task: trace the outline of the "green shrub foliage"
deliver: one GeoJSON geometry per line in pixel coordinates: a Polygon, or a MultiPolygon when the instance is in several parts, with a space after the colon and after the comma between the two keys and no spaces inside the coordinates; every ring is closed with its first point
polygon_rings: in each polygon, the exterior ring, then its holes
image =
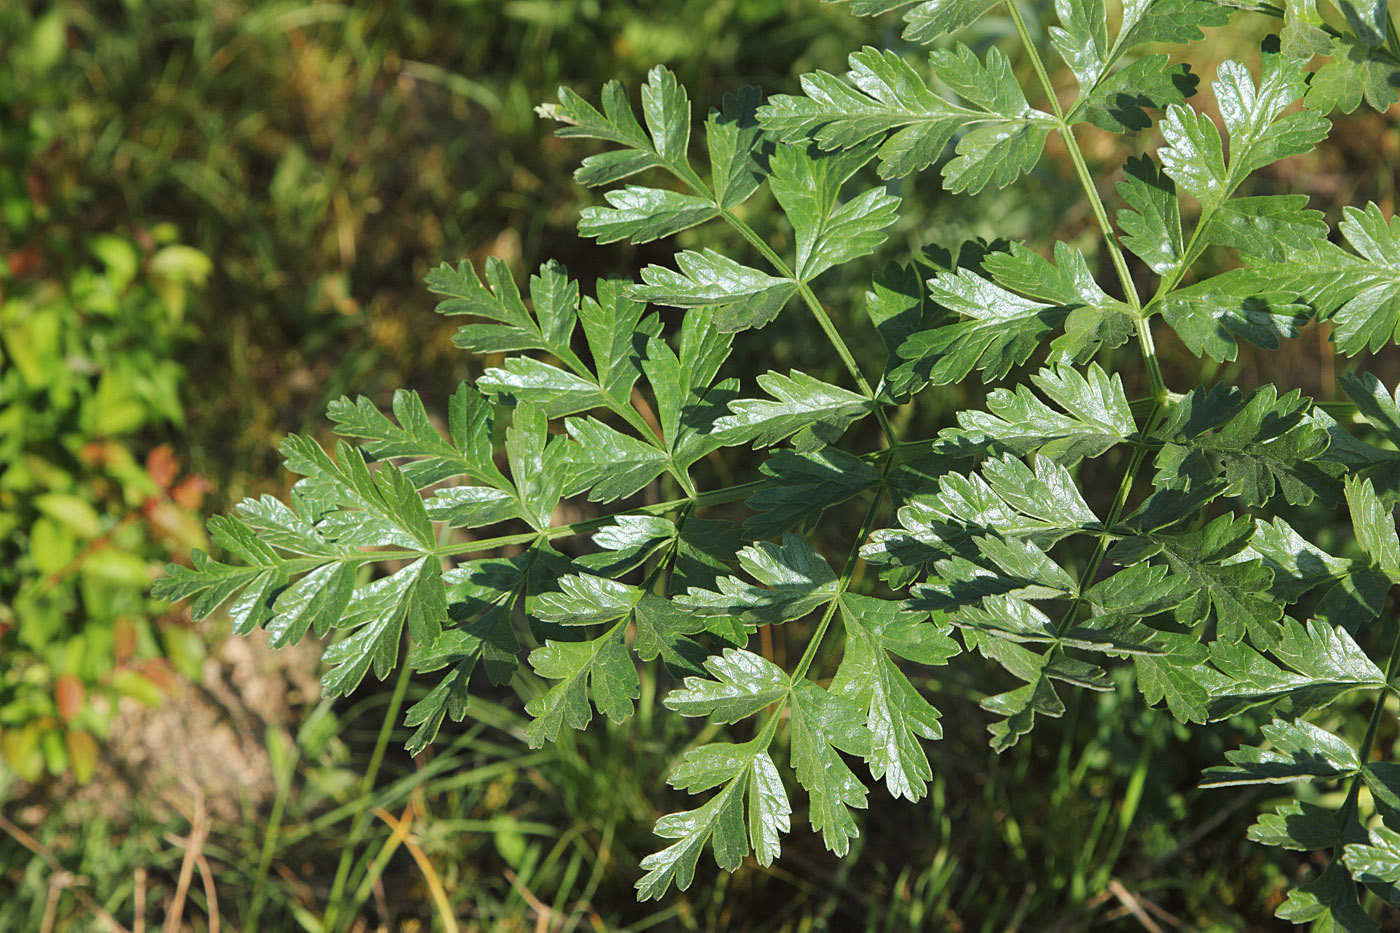
{"type": "Polygon", "coordinates": [[[943,732],[917,670],[984,657],[1018,685],[980,700],[998,751],[1065,709],[1065,691],[1111,689],[1110,667],[1131,667],[1144,702],[1195,725],[1247,713],[1256,738],[1203,776],[1207,786],[1317,782],[1340,789],[1331,806],[1299,798],[1262,815],[1250,835],[1260,843],[1331,853],[1327,869],[1291,891],[1278,916],[1371,930],[1361,887],[1394,904],[1400,875],[1400,765],[1374,759],[1400,651],[1386,597],[1399,579],[1400,397],[1364,371],[1340,378],[1345,397],[1318,402],[1286,386],[1168,385],[1154,341],[1168,331],[1212,374],[1246,343],[1272,351],[1311,320],[1327,321],[1341,356],[1375,353],[1400,333],[1400,224],[1373,204],[1345,206],[1335,232],[1301,194],[1242,194],[1250,174],[1321,143],[1333,111],[1389,107],[1400,90],[1400,45],[1383,1],[1319,11],[1311,0],[1258,10],[1284,19],[1255,59],[1222,62],[1208,88],[1162,48],[1194,42],[1248,5],[1197,0],[1132,0],[1110,16],[1101,0],[1057,0],[1049,31],[1033,30],[1008,3],[1020,49],[974,51],[955,35],[997,4],[981,0],[852,0],[855,14],[904,13],[903,52],[868,47],[851,55],[848,75],[807,74],[797,96],[740,89],[707,114],[697,140],[687,92],[661,67],[635,96],[614,81],[596,104],[567,89],[541,113],[560,122],[559,135],[605,141],[575,177],[605,191],[603,204],[583,210],[579,232],[600,242],[660,240],[708,223],[736,233],[679,252],[630,281],[596,281],[590,294],[550,261],[521,289],[503,264],[442,266],[427,278],[441,313],[465,318],[455,342],[495,363],[450,397],[443,432],[414,392],[399,392],[388,414],[364,399],[334,403],[336,451],[294,436],[281,449],[299,480],[288,501],[248,500],[210,527],[229,560],[172,567],[158,590],[206,615],[227,602],[237,632],[266,627],[276,645],[342,630],[326,652],[325,692],[340,695],[404,662],[436,683],[406,717],[415,753],[465,711],[474,677],[524,686],[535,746],[601,716],[624,721],[640,696],[637,662],[659,659],[682,681],[663,701],[675,713],[737,728],[682,755],[669,780],[698,802],[657,822],[665,846],[641,862],[640,898],[690,885],[706,846],[722,869],[778,859],[796,797],[832,852],[846,853],[873,782],[917,802],[933,776],[925,745],[943,732]],[[889,353],[878,379],[864,372],[821,298],[824,272],[874,254],[901,211],[895,181],[937,168],[950,194],[1011,185],[1036,167],[1055,136],[1102,239],[1090,252],[1060,241],[1048,256],[1005,241],[924,253],[875,275],[862,310],[889,353]],[[779,319],[816,322],[844,372],[841,386],[798,370],[722,376],[732,346],[779,319]],[[894,412],[962,381],[987,385],[984,405],[928,440],[901,438],[894,412]],[[1095,176],[1079,145],[1085,125],[1146,141],[1151,150],[1095,176]],[[758,629],[803,621],[811,636],[787,668],[754,651],[758,629]],[[1345,696],[1374,710],[1362,735],[1325,731],[1317,712],[1345,696]],[[761,458],[756,480],[704,489],[701,462],[741,461],[761,458]],[[848,501],[864,516],[859,526],[821,520],[848,501]],[[781,219],[761,234],[752,221],[769,195],[781,219]],[[1078,88],[1051,86],[1050,55],[1060,57],[1078,88]],[[750,513],[742,525],[723,520],[713,506],[743,502],[750,513]],[[1189,98],[1212,96],[1219,122],[1189,98]]]}

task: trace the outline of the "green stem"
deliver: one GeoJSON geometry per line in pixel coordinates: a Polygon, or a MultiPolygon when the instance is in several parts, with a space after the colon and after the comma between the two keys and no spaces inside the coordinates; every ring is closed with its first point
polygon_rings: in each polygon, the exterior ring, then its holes
{"type": "MultiPolygon", "coordinates": [[[[860,561],[859,550],[871,532],[888,488],[884,482],[897,458],[892,452],[885,462],[881,483],[868,509],[859,531],[849,551],[838,580],[836,596],[829,602],[817,627],[807,644],[799,661],[789,677],[793,684],[801,681],[807,673],[830,626],[842,595],[850,585],[860,561]]],[[[763,723],[758,738],[759,745],[766,749],[775,737],[778,723],[791,700],[791,693],[772,709],[763,723]]]]}
{"type": "Polygon", "coordinates": [[[341,852],[327,905],[323,928],[334,933],[342,928],[352,918],[340,916],[342,901],[356,851],[370,824],[370,809],[374,787],[386,750],[389,739],[398,718],[410,680],[410,666],[405,661],[400,668],[388,709],[385,713],[368,766],[360,784],[357,809],[348,838],[341,852]]]}
{"type": "MultiPolygon", "coordinates": [[[[1358,757],[1364,767],[1370,756],[1384,712],[1387,697],[1391,689],[1391,681],[1400,666],[1400,633],[1397,633],[1385,669],[1385,683],[1380,690],[1365,733],[1358,749],[1358,757]]],[[[1361,773],[1354,776],[1341,812],[1340,824],[1343,834],[1354,817],[1359,803],[1359,794],[1364,779],[1361,773]]],[[[1339,856],[1341,847],[1340,842],[1337,848],[1339,856]]]]}
{"type": "Polygon", "coordinates": [[[860,561],[860,549],[871,532],[888,488],[884,481],[898,458],[892,454],[885,462],[880,484],[863,520],[861,527],[849,550],[838,582],[837,595],[828,605],[818,626],[791,675],[792,681],[797,682],[805,676],[813,661],[834,615],[840,599],[850,585],[860,561]]]}
{"type": "Polygon", "coordinates": [[[1016,0],[1007,0],[1006,4],[1053,113],[1077,178],[1087,197],[1126,300],[1134,315],[1140,351],[1147,370],[1153,399],[1164,399],[1167,393],[1148,319],[1119,242],[1071,125],[1067,122],[1039,52],[1032,40],[1016,0]]]}
{"type": "MultiPolygon", "coordinates": [[[[875,402],[877,394],[864,376],[848,346],[840,335],[833,321],[805,281],[798,281],[794,272],[776,251],[745,222],[726,209],[722,215],[726,221],[765,257],[781,276],[795,282],[800,296],[852,377],[858,389],[867,398],[875,402]]],[[[882,406],[877,403],[874,412],[887,443],[892,447],[897,444],[897,436],[882,406]]]]}
{"type": "Polygon", "coordinates": [[[267,892],[266,881],[277,843],[286,806],[301,750],[300,743],[292,741],[282,771],[274,776],[277,783],[277,792],[264,834],[253,884],[253,894],[250,908],[243,925],[246,930],[256,930],[267,892]]]}
{"type": "MultiPolygon", "coordinates": [[[[1106,555],[1113,528],[1121,518],[1137,474],[1150,448],[1147,444],[1141,444],[1135,449],[1123,476],[1092,556],[1079,577],[1076,595],[1060,621],[1056,631],[1063,633],[1072,622],[1082,603],[1082,592],[1091,585],[1106,555]]],[[[1150,411],[1139,437],[1146,437],[1157,427],[1158,421],[1166,410],[1160,403],[1150,411]]]]}

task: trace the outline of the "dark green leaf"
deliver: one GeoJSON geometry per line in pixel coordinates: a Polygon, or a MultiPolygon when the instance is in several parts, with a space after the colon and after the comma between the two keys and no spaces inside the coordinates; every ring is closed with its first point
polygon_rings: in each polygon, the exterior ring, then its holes
{"type": "Polygon", "coordinates": [[[880,479],[879,471],[858,458],[831,446],[804,453],[785,449],[778,450],[760,466],[760,471],[769,481],[744,503],[756,513],[745,522],[746,530],[756,538],[769,538],[794,528],[804,533],[814,527],[825,510],[846,501],[878,483],[880,479]]]}

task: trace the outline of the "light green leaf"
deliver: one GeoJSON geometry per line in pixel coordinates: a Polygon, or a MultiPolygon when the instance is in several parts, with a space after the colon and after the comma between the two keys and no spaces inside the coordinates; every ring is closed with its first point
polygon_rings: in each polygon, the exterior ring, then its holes
{"type": "Polygon", "coordinates": [[[629,185],[624,188],[610,191],[604,195],[610,207],[588,207],[583,209],[578,229],[580,236],[595,238],[600,245],[626,239],[637,245],[669,236],[718,216],[719,208],[709,199],[666,189],[629,185]]]}
{"type": "Polygon", "coordinates": [[[1246,746],[1225,755],[1231,765],[1211,767],[1205,770],[1201,787],[1215,787],[1244,784],[1278,784],[1299,781],[1334,780],[1350,776],[1360,771],[1361,763],[1355,750],[1341,738],[1317,726],[1300,719],[1289,721],[1277,719],[1261,729],[1271,743],[1268,749],[1246,746]]]}
{"type": "Polygon", "coordinates": [[[323,637],[337,624],[346,613],[355,586],[355,566],[344,562],[327,563],[316,568],[278,594],[273,606],[273,617],[266,625],[269,635],[269,646],[275,648],[299,642],[308,631],[314,631],[318,637],[323,637]]]}
{"type": "Polygon", "coordinates": [[[734,94],[725,94],[720,111],[711,111],[706,123],[706,137],[709,154],[713,190],[719,207],[727,210],[740,204],[757,190],[766,172],[760,160],[765,147],[756,114],[761,98],[761,89],[748,85],[734,94]]]}
{"type": "Polygon", "coordinates": [[[961,381],[975,368],[983,370],[985,382],[1001,379],[1013,366],[1023,364],[1067,316],[1067,309],[1019,296],[966,269],[953,273],[941,272],[927,283],[935,303],[964,318],[913,334],[897,349],[900,356],[909,362],[899,369],[914,368],[932,384],[941,385],[961,381]]]}
{"type": "Polygon", "coordinates": [[[320,681],[326,696],[346,695],[355,689],[372,666],[376,677],[383,681],[397,664],[400,639],[406,623],[414,643],[432,644],[441,633],[442,623],[447,620],[447,601],[440,564],[436,558],[424,557],[411,563],[394,573],[355,591],[338,624],[354,631],[325,649],[322,660],[328,667],[320,681]]]}
{"type": "Polygon", "coordinates": [[[1038,449],[1048,458],[1066,466],[1072,466],[1084,457],[1094,457],[1136,434],[1136,425],[1119,375],[1108,376],[1097,363],[1092,363],[1083,374],[1066,366],[1044,369],[1030,378],[1036,387],[1063,411],[1064,415],[1053,411],[1019,386],[1014,394],[998,389],[988,396],[988,409],[999,423],[975,414],[967,422],[958,417],[965,430],[989,435],[1008,446],[1007,452],[1019,455],[1038,449]]]}
{"type": "Polygon", "coordinates": [[[1384,686],[1385,677],[1345,630],[1318,621],[1310,621],[1304,626],[1292,620],[1285,620],[1281,640],[1270,651],[1282,667],[1245,645],[1219,641],[1211,645],[1212,663],[1229,677],[1229,682],[1213,692],[1210,707],[1210,720],[1224,719],[1255,706],[1287,700],[1286,706],[1274,707],[1277,712],[1299,715],[1325,706],[1352,690],[1384,686]]]}
{"type": "Polygon", "coordinates": [[[404,474],[418,489],[464,474],[499,488],[508,488],[508,484],[491,461],[491,406],[466,383],[462,383],[452,397],[449,408],[450,441],[442,437],[432,424],[417,392],[398,390],[393,397],[393,411],[398,423],[394,423],[362,395],[353,402],[344,397],[332,402],[327,409],[328,416],[336,425],[336,434],[363,439],[362,450],[375,460],[410,457],[415,459],[400,466],[404,474]]]}
{"type": "Polygon", "coordinates": [[[1301,97],[1306,88],[1305,73],[1296,63],[1267,50],[1263,53],[1261,79],[1257,88],[1243,65],[1231,60],[1221,64],[1216,81],[1212,84],[1229,138],[1229,162],[1227,167],[1221,136],[1209,118],[1177,104],[1170,107],[1161,127],[1166,144],[1157,153],[1167,174],[1208,209],[1218,208],[1250,173],[1277,160],[1311,150],[1327,134],[1329,123],[1312,110],[1283,114],[1289,105],[1301,97]]]}
{"type": "Polygon", "coordinates": [[[770,446],[794,434],[798,435],[794,442],[799,451],[809,451],[835,442],[852,422],[870,413],[875,404],[864,396],[839,388],[794,370],[787,376],[772,372],[758,377],[758,382],[775,400],[744,399],[729,403],[730,414],[720,418],[713,425],[724,445],[752,443],[758,447],[770,446]]]}
{"type": "Polygon", "coordinates": [[[814,527],[825,510],[846,501],[877,484],[880,479],[880,471],[854,456],[830,446],[808,452],[779,449],[760,466],[760,471],[769,481],[744,503],[756,513],[745,522],[745,528],[754,538],[768,538],[795,528],[804,533],[814,527]]]}
{"type": "Polygon", "coordinates": [[[921,664],[942,665],[959,650],[945,629],[930,622],[926,613],[903,612],[898,603],[843,593],[838,606],[846,634],[845,652],[830,691],[853,704],[864,714],[872,745],[866,759],[874,779],[884,779],[891,795],[916,800],[922,797],[933,774],[919,740],[942,738],[939,713],[928,703],[892,659],[892,654],[921,664]]]}
{"type": "Polygon", "coordinates": [[[549,526],[552,514],[559,500],[566,478],[567,442],[562,438],[549,438],[547,427],[547,415],[540,409],[526,403],[515,408],[514,420],[506,435],[506,448],[512,476],[515,481],[520,513],[535,529],[542,530],[549,526]]]}
{"type": "Polygon", "coordinates": [[[587,339],[598,386],[617,406],[629,405],[632,389],[641,373],[641,350],[647,338],[658,336],[662,322],[658,316],[645,314],[646,305],[629,297],[630,283],[613,279],[599,281],[596,286],[597,299],[583,298],[578,315],[587,339]]]}
{"type": "Polygon", "coordinates": [[[590,501],[608,502],[634,494],[667,469],[670,461],[665,451],[623,434],[593,418],[583,419],[571,418],[565,424],[573,443],[567,449],[569,480],[563,491],[566,496],[588,491],[590,501]]]}
{"type": "Polygon", "coordinates": [[[634,712],[633,702],[640,694],[640,684],[636,670],[623,642],[624,626],[618,625],[591,641],[569,642],[550,640],[530,653],[529,662],[536,675],[556,682],[543,694],[526,704],[526,711],[534,718],[525,731],[532,749],[554,741],[563,725],[579,730],[586,729],[593,716],[589,698],[598,711],[614,722],[621,722],[634,712]]]}
{"type": "Polygon", "coordinates": [[[779,854],[779,834],[788,831],[791,808],[776,769],[765,748],[757,740],[744,744],[714,743],[689,751],[667,781],[676,787],[696,793],[724,784],[723,789],[698,809],[663,816],[655,825],[658,836],[681,841],[642,860],[641,867],[648,872],[636,883],[640,900],[660,898],[673,882],[682,891],[692,882],[699,854],[707,840],[711,842],[717,865],[728,872],[737,868],[752,843],[757,861],[766,866],[779,854]]]}
{"type": "Polygon", "coordinates": [[[1140,258],[1156,273],[1165,274],[1174,270],[1183,262],[1185,249],[1182,232],[1179,205],[1175,187],[1169,176],[1161,171],[1148,156],[1129,158],[1125,165],[1125,180],[1118,184],[1118,192],[1127,205],[1116,213],[1118,224],[1125,234],[1121,244],[1140,258]]]}
{"type": "Polygon", "coordinates": [[[501,367],[487,369],[477,381],[478,389],[492,398],[495,403],[512,407],[525,403],[542,410],[548,419],[607,405],[607,400],[596,384],[577,375],[530,357],[511,357],[501,367]]]}
{"type": "Polygon", "coordinates": [[[571,574],[557,580],[558,590],[539,594],[532,606],[532,615],[540,619],[565,625],[585,625],[611,622],[629,615],[642,597],[643,591],[634,586],[600,576],[571,574]]]}
{"type": "Polygon", "coordinates": [[[1392,509],[1384,507],[1376,495],[1370,481],[1349,476],[1346,482],[1345,493],[1357,541],[1365,551],[1372,564],[1394,581],[1400,580],[1400,539],[1397,535],[1392,509]]]}
{"type": "Polygon", "coordinates": [[[1355,878],[1362,883],[1375,882],[1393,883],[1400,882],[1400,833],[1381,824],[1370,830],[1371,845],[1352,844],[1345,847],[1344,862],[1355,878]]]}
{"type": "Polygon", "coordinates": [[[843,697],[805,680],[794,687],[792,695],[791,758],[799,783],[809,792],[809,816],[813,829],[822,833],[826,847],[840,858],[848,852],[850,840],[860,833],[849,810],[866,808],[867,790],[836,751],[868,758],[871,752],[871,737],[863,710],[843,697]]]}
{"type": "Polygon", "coordinates": [[[870,254],[886,239],[884,229],[896,219],[899,199],[878,188],[869,190],[842,204],[837,204],[841,184],[874,153],[871,146],[857,146],[833,155],[808,152],[797,145],[782,146],[772,156],[769,186],[796,233],[796,278],[800,281],[809,281],[833,266],[870,254]]]}
{"type": "Polygon", "coordinates": [[[741,550],[738,555],[741,566],[763,586],[755,585],[731,576],[716,580],[718,592],[694,588],[674,599],[677,604],[704,616],[730,616],[749,626],[781,623],[802,617],[835,598],[839,591],[836,574],[805,538],[789,533],[784,535],[781,545],[763,540],[741,550]]]}
{"type": "Polygon", "coordinates": [[[487,259],[485,270],[489,291],[468,262],[461,262],[455,270],[445,264],[427,274],[426,283],[431,292],[448,296],[435,307],[438,313],[446,315],[468,315],[496,323],[464,325],[452,339],[455,345],[482,353],[537,349],[545,350],[560,356],[566,355],[577,312],[579,286],[567,279],[563,266],[556,262],[545,263],[531,280],[532,313],[528,310],[506,265],[498,259],[487,259]]]}
{"type": "Polygon", "coordinates": [[[1331,61],[1325,63],[1313,74],[1305,100],[1308,107],[1323,113],[1338,109],[1345,113],[1352,113],[1363,100],[1374,110],[1385,113],[1400,94],[1400,61],[1388,49],[1372,47],[1350,35],[1330,37],[1322,33],[1323,48],[1315,50],[1331,56],[1331,61]],[[1325,44],[1330,40],[1330,48],[1325,44]]]}
{"type": "Polygon", "coordinates": [[[779,278],[740,264],[709,249],[702,252],[684,251],[676,255],[679,272],[653,265],[642,270],[644,285],[633,288],[633,296],[651,303],[684,308],[717,307],[717,324],[722,331],[733,332],[755,327],[763,327],[774,319],[797,289],[797,283],[789,279],[779,278]]]}
{"type": "Polygon", "coordinates": [[[693,717],[706,716],[713,722],[732,724],[740,721],[787,697],[792,685],[787,673],[771,661],[745,650],[730,647],[720,655],[712,655],[705,660],[704,666],[712,679],[686,677],[683,688],[671,692],[664,698],[663,705],[683,715],[693,717]]]}
{"type": "MultiPolygon", "coordinates": [[[[1278,349],[1281,339],[1297,337],[1309,317],[1306,305],[1294,303],[1286,290],[1274,290],[1268,277],[1255,270],[1233,269],[1168,293],[1160,306],[1164,319],[1193,353],[1220,361],[1234,360],[1238,354],[1238,337],[1264,349],[1278,349]]],[[[1229,201],[1216,215],[1220,214],[1237,201],[1229,201]]]]}
{"type": "Polygon", "coordinates": [[[762,125],[788,144],[812,137],[823,150],[846,149],[894,131],[879,147],[880,175],[886,178],[902,177],[924,169],[938,160],[958,129],[980,115],[968,109],[940,98],[919,74],[896,53],[867,47],[850,55],[849,83],[823,71],[801,77],[804,96],[775,95],[757,112],[762,125]]]}

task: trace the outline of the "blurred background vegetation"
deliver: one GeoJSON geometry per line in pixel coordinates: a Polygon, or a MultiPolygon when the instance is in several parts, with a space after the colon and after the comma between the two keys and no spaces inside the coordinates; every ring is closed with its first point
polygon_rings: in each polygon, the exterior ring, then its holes
{"type": "MultiPolygon", "coordinates": [[[[648,670],[638,720],[565,736],[555,748],[527,751],[514,697],[485,698],[430,753],[410,761],[378,727],[397,680],[333,705],[315,698],[316,651],[276,658],[145,595],[161,564],[204,544],[203,519],[245,496],[287,490],[275,445],[289,431],[325,435],[324,404],[347,392],[383,402],[400,386],[440,404],[474,364],[454,348],[419,282],[437,262],[502,257],[520,274],[553,257],[584,278],[633,274],[644,262],[666,260],[675,243],[598,247],[574,235],[578,211],[595,198],[569,177],[585,150],[557,139],[532,109],[565,83],[589,97],[614,76],[634,86],[659,62],[675,69],[701,112],[744,83],[789,93],[806,70],[843,71],[846,53],[866,43],[901,49],[898,21],[858,19],[818,0],[377,0],[361,3],[235,0],[22,0],[0,6],[0,746],[0,930],[237,929],[241,930],[898,929],[1265,928],[1294,863],[1244,841],[1258,798],[1206,796],[1193,788],[1201,770],[1239,739],[1229,725],[1186,733],[1139,703],[1131,686],[1086,698],[999,760],[987,750],[973,672],[932,679],[949,737],[930,749],[937,775],[931,800],[915,806],[873,797],[856,852],[834,860],[800,821],[777,866],[702,877],[659,907],[634,904],[631,886],[655,816],[670,808],[663,767],[694,739],[691,727],[657,711],[666,674],[648,670]]],[[[1011,192],[945,197],[933,175],[900,185],[909,205],[884,258],[981,237],[1092,239],[1092,225],[1056,151],[1011,192]]],[[[1358,112],[1319,155],[1287,163],[1263,183],[1310,193],[1329,213],[1368,197],[1394,212],[1395,121],[1358,112]]],[[[1326,396],[1334,376],[1322,333],[1311,332],[1277,353],[1247,355],[1213,376],[1252,383],[1274,377],[1326,396]]],[[[741,345],[735,373],[824,365],[810,334],[790,330],[741,345]]],[[[830,282],[823,297],[856,335],[867,267],[830,282]]],[[[1268,22],[1247,20],[1210,38],[1209,54],[1251,59],[1268,22]]],[[[926,431],[983,392],[970,384],[919,401],[926,431]]],[[[984,46],[1006,38],[1011,25],[993,14],[964,39],[984,46]]],[[[1110,173],[1124,154],[1107,135],[1086,145],[1110,173]]],[[[1182,353],[1167,366],[1184,380],[1209,376],[1182,353]]],[[[857,335],[858,351],[877,367],[877,346],[857,335]]]]}

